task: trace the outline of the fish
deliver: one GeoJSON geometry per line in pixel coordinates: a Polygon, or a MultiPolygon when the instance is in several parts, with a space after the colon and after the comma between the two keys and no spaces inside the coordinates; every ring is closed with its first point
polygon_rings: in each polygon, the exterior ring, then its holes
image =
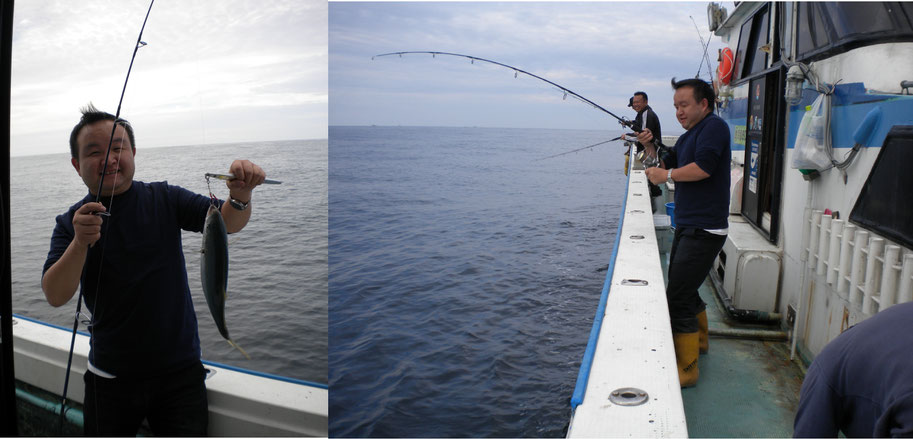
{"type": "Polygon", "coordinates": [[[211,205],[204,224],[201,254],[201,279],[203,291],[211,314],[221,335],[230,345],[238,350],[249,360],[250,356],[236,343],[230,337],[225,319],[225,304],[227,300],[228,265],[229,261],[227,231],[222,215],[217,206],[211,205]]]}

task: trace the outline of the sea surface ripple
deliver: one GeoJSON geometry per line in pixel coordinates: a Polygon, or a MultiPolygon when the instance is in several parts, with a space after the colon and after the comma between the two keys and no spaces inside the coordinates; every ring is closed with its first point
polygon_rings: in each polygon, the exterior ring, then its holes
{"type": "Polygon", "coordinates": [[[533,129],[390,127],[330,127],[329,167],[330,436],[465,437],[564,437],[570,414],[569,402],[610,258],[624,189],[623,148],[618,141],[553,159],[538,159],[615,137],[618,132],[533,129]]]}

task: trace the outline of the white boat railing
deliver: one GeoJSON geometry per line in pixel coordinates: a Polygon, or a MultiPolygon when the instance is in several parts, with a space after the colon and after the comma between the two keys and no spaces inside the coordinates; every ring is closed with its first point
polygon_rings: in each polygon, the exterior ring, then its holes
{"type": "MultiPolygon", "coordinates": [[[[297,382],[207,362],[203,362],[210,371],[206,381],[209,410],[209,434],[215,436],[311,436],[326,437],[328,433],[328,389],[324,386],[297,382]]],[[[64,328],[16,315],[13,319],[14,351],[14,367],[17,380],[57,395],[62,394],[71,332],[64,328]]],[[[84,396],[83,374],[85,373],[89,348],[89,336],[80,332],[76,338],[67,399],[82,404],[84,396]]]]}
{"type": "Polygon", "coordinates": [[[616,239],[616,246],[603,289],[599,307],[572,401],[573,411],[567,437],[684,437],[688,434],[677,371],[662,270],[646,176],[642,169],[631,169],[629,173],[628,187],[616,239]]]}

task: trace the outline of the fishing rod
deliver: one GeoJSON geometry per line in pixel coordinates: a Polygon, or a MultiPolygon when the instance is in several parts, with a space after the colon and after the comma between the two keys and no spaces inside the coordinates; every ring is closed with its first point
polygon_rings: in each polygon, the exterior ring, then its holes
{"type": "Polygon", "coordinates": [[[431,54],[433,58],[438,55],[442,55],[466,58],[470,59],[472,64],[476,61],[484,62],[513,70],[515,79],[520,73],[547,83],[555,87],[564,92],[564,100],[569,95],[591,106],[608,114],[618,120],[620,124],[633,129],[633,121],[618,116],[601,106],[571,90],[554,82],[542,77],[518,68],[503,63],[469,55],[454,53],[434,51],[403,51],[380,54],[373,56],[372,60],[376,58],[397,55],[401,57],[406,54],[431,54]]]}
{"type": "MultiPolygon", "coordinates": [[[[107,170],[110,155],[116,131],[120,122],[126,123],[120,120],[122,104],[133,65],[139,48],[148,45],[141,39],[155,0],[151,0],[136,42],[117,107],[114,123],[108,145],[95,202],[100,202],[104,180],[107,170]]],[[[75,340],[78,328],[83,296],[83,291],[80,286],[77,302],[77,307],[68,356],[67,365],[61,403],[59,422],[59,429],[62,433],[66,410],[68,386],[70,375],[75,344],[75,340]]],[[[98,297],[96,292],[96,308],[93,312],[91,325],[97,310],[98,297]]],[[[110,211],[105,212],[96,212],[97,215],[110,216],[110,211]]],[[[88,253],[84,267],[83,277],[88,266],[88,253]]],[[[101,268],[99,268],[99,283],[95,284],[98,289],[101,277],[101,268]]],[[[113,204],[113,188],[112,190],[111,200],[113,204]]],[[[104,254],[104,244],[101,250],[104,254]]],[[[122,152],[122,148],[118,154],[122,152]]]]}
{"type": "Polygon", "coordinates": [[[708,49],[711,42],[710,37],[705,43],[702,35],[693,17],[689,15],[689,17],[693,23],[696,30],[699,36],[700,41],[703,49],[703,57],[699,66],[698,72],[695,77],[698,78],[700,77],[700,71],[703,65],[704,61],[706,61],[708,68],[708,73],[710,77],[712,83],[713,78],[713,74],[712,65],[708,53],[708,49]]]}

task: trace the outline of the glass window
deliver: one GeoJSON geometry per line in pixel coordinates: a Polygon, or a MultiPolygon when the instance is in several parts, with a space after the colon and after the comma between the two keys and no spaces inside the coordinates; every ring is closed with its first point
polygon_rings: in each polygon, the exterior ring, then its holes
{"type": "Polygon", "coordinates": [[[771,45],[771,53],[773,63],[780,61],[780,48],[783,43],[781,40],[781,33],[785,23],[786,23],[786,11],[783,3],[774,2],[773,5],[775,13],[776,21],[773,36],[773,41],[771,45]]]}
{"type": "Polygon", "coordinates": [[[883,2],[799,2],[797,21],[797,45],[799,58],[813,54],[820,54],[824,48],[837,48],[848,45],[855,47],[884,41],[913,40],[913,26],[911,22],[913,10],[909,3],[883,2]]]}
{"type": "Polygon", "coordinates": [[[741,79],[743,76],[743,67],[746,55],[746,52],[750,38],[752,24],[752,20],[747,20],[742,26],[739,36],[739,43],[737,52],[736,52],[734,61],[735,65],[734,71],[737,77],[733,79],[741,79]]]}
{"type": "Polygon", "coordinates": [[[913,183],[913,173],[907,172],[906,168],[913,158],[913,126],[894,126],[888,134],[850,215],[851,221],[909,248],[913,247],[913,209],[908,208],[910,194],[899,188],[909,188],[913,183]]]}
{"type": "Polygon", "coordinates": [[[735,60],[738,79],[747,77],[766,68],[767,57],[767,53],[759,49],[768,43],[769,31],[769,8],[766,6],[760,10],[750,19],[743,23],[740,33],[740,37],[738,49],[735,60]]]}
{"type": "Polygon", "coordinates": [[[878,32],[892,29],[892,21],[888,13],[886,4],[882,3],[843,2],[836,4],[826,4],[824,8],[834,28],[838,40],[851,35],[878,32]]]}
{"type": "Polygon", "coordinates": [[[769,17],[767,6],[756,14],[753,19],[752,32],[752,41],[749,45],[749,51],[753,48],[752,61],[750,68],[749,73],[754,73],[762,71],[766,68],[767,57],[767,53],[760,49],[769,43],[769,17]]]}
{"type": "Polygon", "coordinates": [[[898,16],[902,17],[900,20],[907,29],[913,29],[913,3],[909,2],[901,2],[900,7],[901,11],[898,12],[898,16]]]}
{"type": "Polygon", "coordinates": [[[797,17],[797,39],[798,53],[803,54],[824,46],[828,44],[827,29],[821,16],[818,10],[818,3],[808,2],[800,2],[797,17]]]}

